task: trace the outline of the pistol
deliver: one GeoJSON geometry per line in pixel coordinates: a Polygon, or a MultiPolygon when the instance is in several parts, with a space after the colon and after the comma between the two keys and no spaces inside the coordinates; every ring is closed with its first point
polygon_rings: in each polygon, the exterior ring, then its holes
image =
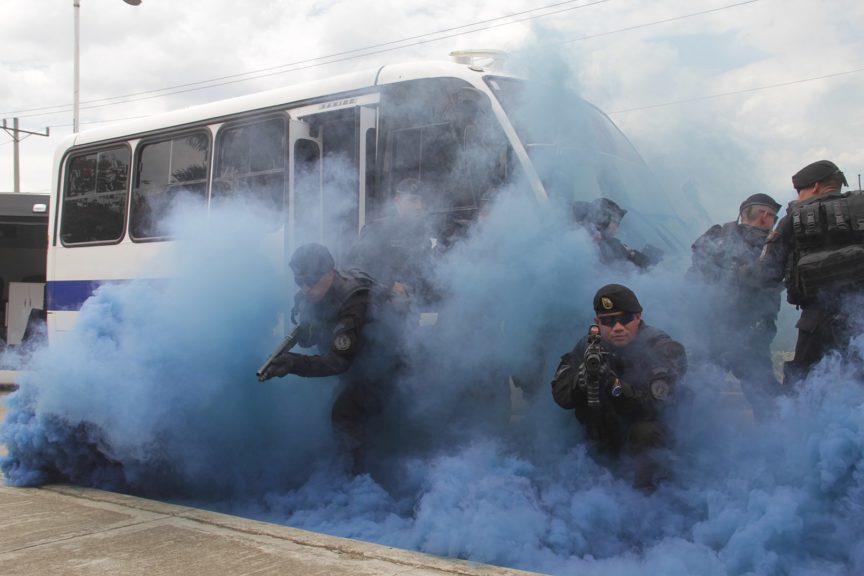
{"type": "Polygon", "coordinates": [[[277,357],[284,353],[289,351],[297,345],[300,339],[304,329],[308,329],[308,326],[304,324],[299,324],[285,337],[276,349],[261,366],[256,373],[257,378],[261,383],[265,380],[264,376],[266,371],[277,357]]]}

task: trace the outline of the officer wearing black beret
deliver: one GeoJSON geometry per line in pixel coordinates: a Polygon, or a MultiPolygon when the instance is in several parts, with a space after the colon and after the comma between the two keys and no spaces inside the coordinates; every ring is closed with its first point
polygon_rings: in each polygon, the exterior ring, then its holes
{"type": "Polygon", "coordinates": [[[675,398],[676,384],[686,371],[687,360],[684,348],[663,331],[648,325],[642,319],[642,307],[633,291],[621,284],[609,284],[599,289],[594,298],[595,323],[571,351],[563,355],[552,382],[552,392],[555,402],[563,408],[573,410],[578,421],[585,427],[587,436],[597,450],[615,455],[624,451],[637,457],[634,486],[652,490],[665,474],[652,452],[666,444],[668,433],[663,417],[665,409],[675,398]]]}
{"type": "Polygon", "coordinates": [[[687,274],[688,278],[706,287],[705,315],[700,316],[699,322],[709,321],[713,329],[706,335],[704,352],[711,362],[731,371],[741,383],[742,390],[757,416],[761,417],[769,411],[771,398],[781,392],[781,387],[774,375],[770,346],[776,334],[776,320],[780,307],[782,286],[779,281],[764,284],[752,282],[745,271],[758,261],[766,239],[774,226],[781,205],[765,193],[756,193],[743,200],[739,206],[738,220],[712,226],[692,244],[692,264],[687,274]]]}
{"type": "Polygon", "coordinates": [[[784,279],[788,301],[801,309],[794,359],[784,365],[785,383],[791,385],[805,378],[811,369],[830,350],[846,355],[854,329],[850,321],[857,312],[852,303],[860,296],[864,273],[864,195],[859,191],[841,193],[842,186],[848,185],[845,176],[834,162],[821,160],[807,165],[792,176],[792,183],[799,197],[788,205],[786,214],[769,237],[760,258],[757,274],[763,282],[770,283],[784,279]]]}
{"type": "Polygon", "coordinates": [[[298,287],[291,316],[292,322],[300,327],[298,345],[303,348],[316,347],[319,354],[312,355],[296,353],[288,350],[278,355],[259,377],[262,381],[291,374],[303,377],[325,377],[339,375],[343,386],[332,407],[331,420],[341,440],[353,459],[353,469],[358,472],[362,469],[366,428],[369,418],[382,410],[392,394],[392,382],[401,363],[392,342],[393,336],[386,331],[394,327],[383,321],[385,304],[380,296],[388,291],[369,276],[357,270],[338,270],[328,249],[321,244],[309,243],[297,248],[289,263],[298,287]]]}

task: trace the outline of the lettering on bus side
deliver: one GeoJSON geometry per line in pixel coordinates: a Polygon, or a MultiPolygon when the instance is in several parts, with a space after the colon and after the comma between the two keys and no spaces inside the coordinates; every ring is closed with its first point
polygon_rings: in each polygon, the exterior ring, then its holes
{"type": "Polygon", "coordinates": [[[319,106],[319,110],[325,110],[333,108],[354,105],[357,101],[357,97],[323,103],[319,106]]]}

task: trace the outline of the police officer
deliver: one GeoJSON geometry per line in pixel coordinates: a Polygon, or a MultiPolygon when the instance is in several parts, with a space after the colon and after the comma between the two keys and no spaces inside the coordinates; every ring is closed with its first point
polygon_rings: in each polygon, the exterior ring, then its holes
{"type": "Polygon", "coordinates": [[[575,223],[584,227],[592,234],[599,252],[599,258],[602,263],[607,264],[618,262],[628,262],[641,270],[645,270],[657,261],[654,255],[644,253],[632,248],[616,237],[622,220],[627,211],[608,198],[599,198],[589,202],[576,201],[572,206],[572,216],[575,223]]]}
{"type": "Polygon", "coordinates": [[[753,283],[744,272],[758,261],[766,239],[774,226],[780,204],[767,194],[759,193],[750,196],[739,205],[739,220],[710,227],[692,246],[692,265],[687,274],[689,278],[697,280],[717,291],[717,297],[706,304],[708,310],[706,315],[713,327],[707,335],[708,353],[712,361],[732,372],[741,382],[743,392],[758,417],[768,412],[770,398],[780,392],[781,388],[773,373],[770,346],[776,334],[776,321],[780,306],[781,283],[753,283]]]}
{"type": "Polygon", "coordinates": [[[642,308],[635,294],[624,285],[611,284],[601,287],[594,296],[595,326],[569,353],[563,355],[552,382],[552,392],[555,402],[563,408],[574,410],[577,419],[585,427],[588,438],[600,451],[616,455],[623,451],[638,457],[634,485],[651,490],[665,474],[652,454],[654,449],[665,446],[668,434],[663,418],[664,410],[675,398],[676,383],[686,371],[687,361],[684,347],[663,331],[648,325],[642,319],[642,308]]]}
{"type": "Polygon", "coordinates": [[[355,270],[347,271],[337,270],[329,250],[321,244],[312,243],[299,246],[289,262],[298,288],[291,316],[293,322],[301,327],[299,345],[305,348],[317,346],[318,355],[308,355],[287,351],[276,357],[261,376],[262,380],[294,374],[303,377],[323,377],[340,375],[342,388],[332,407],[331,420],[341,441],[352,456],[354,471],[362,470],[367,427],[370,417],[382,411],[392,394],[393,380],[401,364],[393,340],[391,319],[386,318],[385,304],[376,297],[376,283],[367,275],[355,270]]]}
{"type": "Polygon", "coordinates": [[[436,300],[436,292],[433,286],[430,269],[437,254],[438,239],[431,222],[426,195],[427,191],[423,183],[413,178],[406,178],[397,184],[390,213],[384,218],[369,223],[362,229],[359,239],[346,259],[347,263],[370,274],[379,282],[392,288],[393,292],[401,296],[409,296],[420,305],[436,300]]]}
{"type": "Polygon", "coordinates": [[[864,197],[860,190],[842,194],[841,187],[848,184],[842,171],[832,161],[822,160],[807,165],[792,176],[792,183],[799,197],[788,205],[786,214],[769,237],[760,258],[760,271],[763,281],[770,282],[784,279],[788,301],[802,309],[797,325],[798,333],[794,358],[784,366],[785,384],[792,384],[805,378],[811,368],[831,349],[845,355],[852,335],[851,315],[855,312],[851,304],[861,293],[861,284],[864,280],[864,197]]]}

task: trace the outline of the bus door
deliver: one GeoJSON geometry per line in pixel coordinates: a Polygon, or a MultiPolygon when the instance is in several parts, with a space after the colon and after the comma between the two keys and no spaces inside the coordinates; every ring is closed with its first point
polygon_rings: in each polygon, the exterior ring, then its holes
{"type": "Polygon", "coordinates": [[[292,119],[289,126],[288,197],[288,230],[285,236],[286,246],[286,255],[290,255],[297,246],[307,242],[323,242],[323,223],[324,219],[322,185],[322,149],[321,140],[313,135],[311,126],[305,121],[292,119]]]}
{"type": "MultiPolygon", "coordinates": [[[[298,117],[310,136],[320,145],[320,182],[321,186],[319,219],[320,235],[315,239],[328,247],[339,265],[343,264],[345,259],[367,219],[367,199],[374,195],[376,176],[378,105],[378,94],[367,94],[308,106],[290,111],[293,117],[298,117]]],[[[294,146],[295,161],[300,165],[298,152],[300,148],[294,146]]],[[[295,224],[300,216],[298,208],[295,224]]],[[[299,125],[294,132],[301,133],[299,125]]]]}

